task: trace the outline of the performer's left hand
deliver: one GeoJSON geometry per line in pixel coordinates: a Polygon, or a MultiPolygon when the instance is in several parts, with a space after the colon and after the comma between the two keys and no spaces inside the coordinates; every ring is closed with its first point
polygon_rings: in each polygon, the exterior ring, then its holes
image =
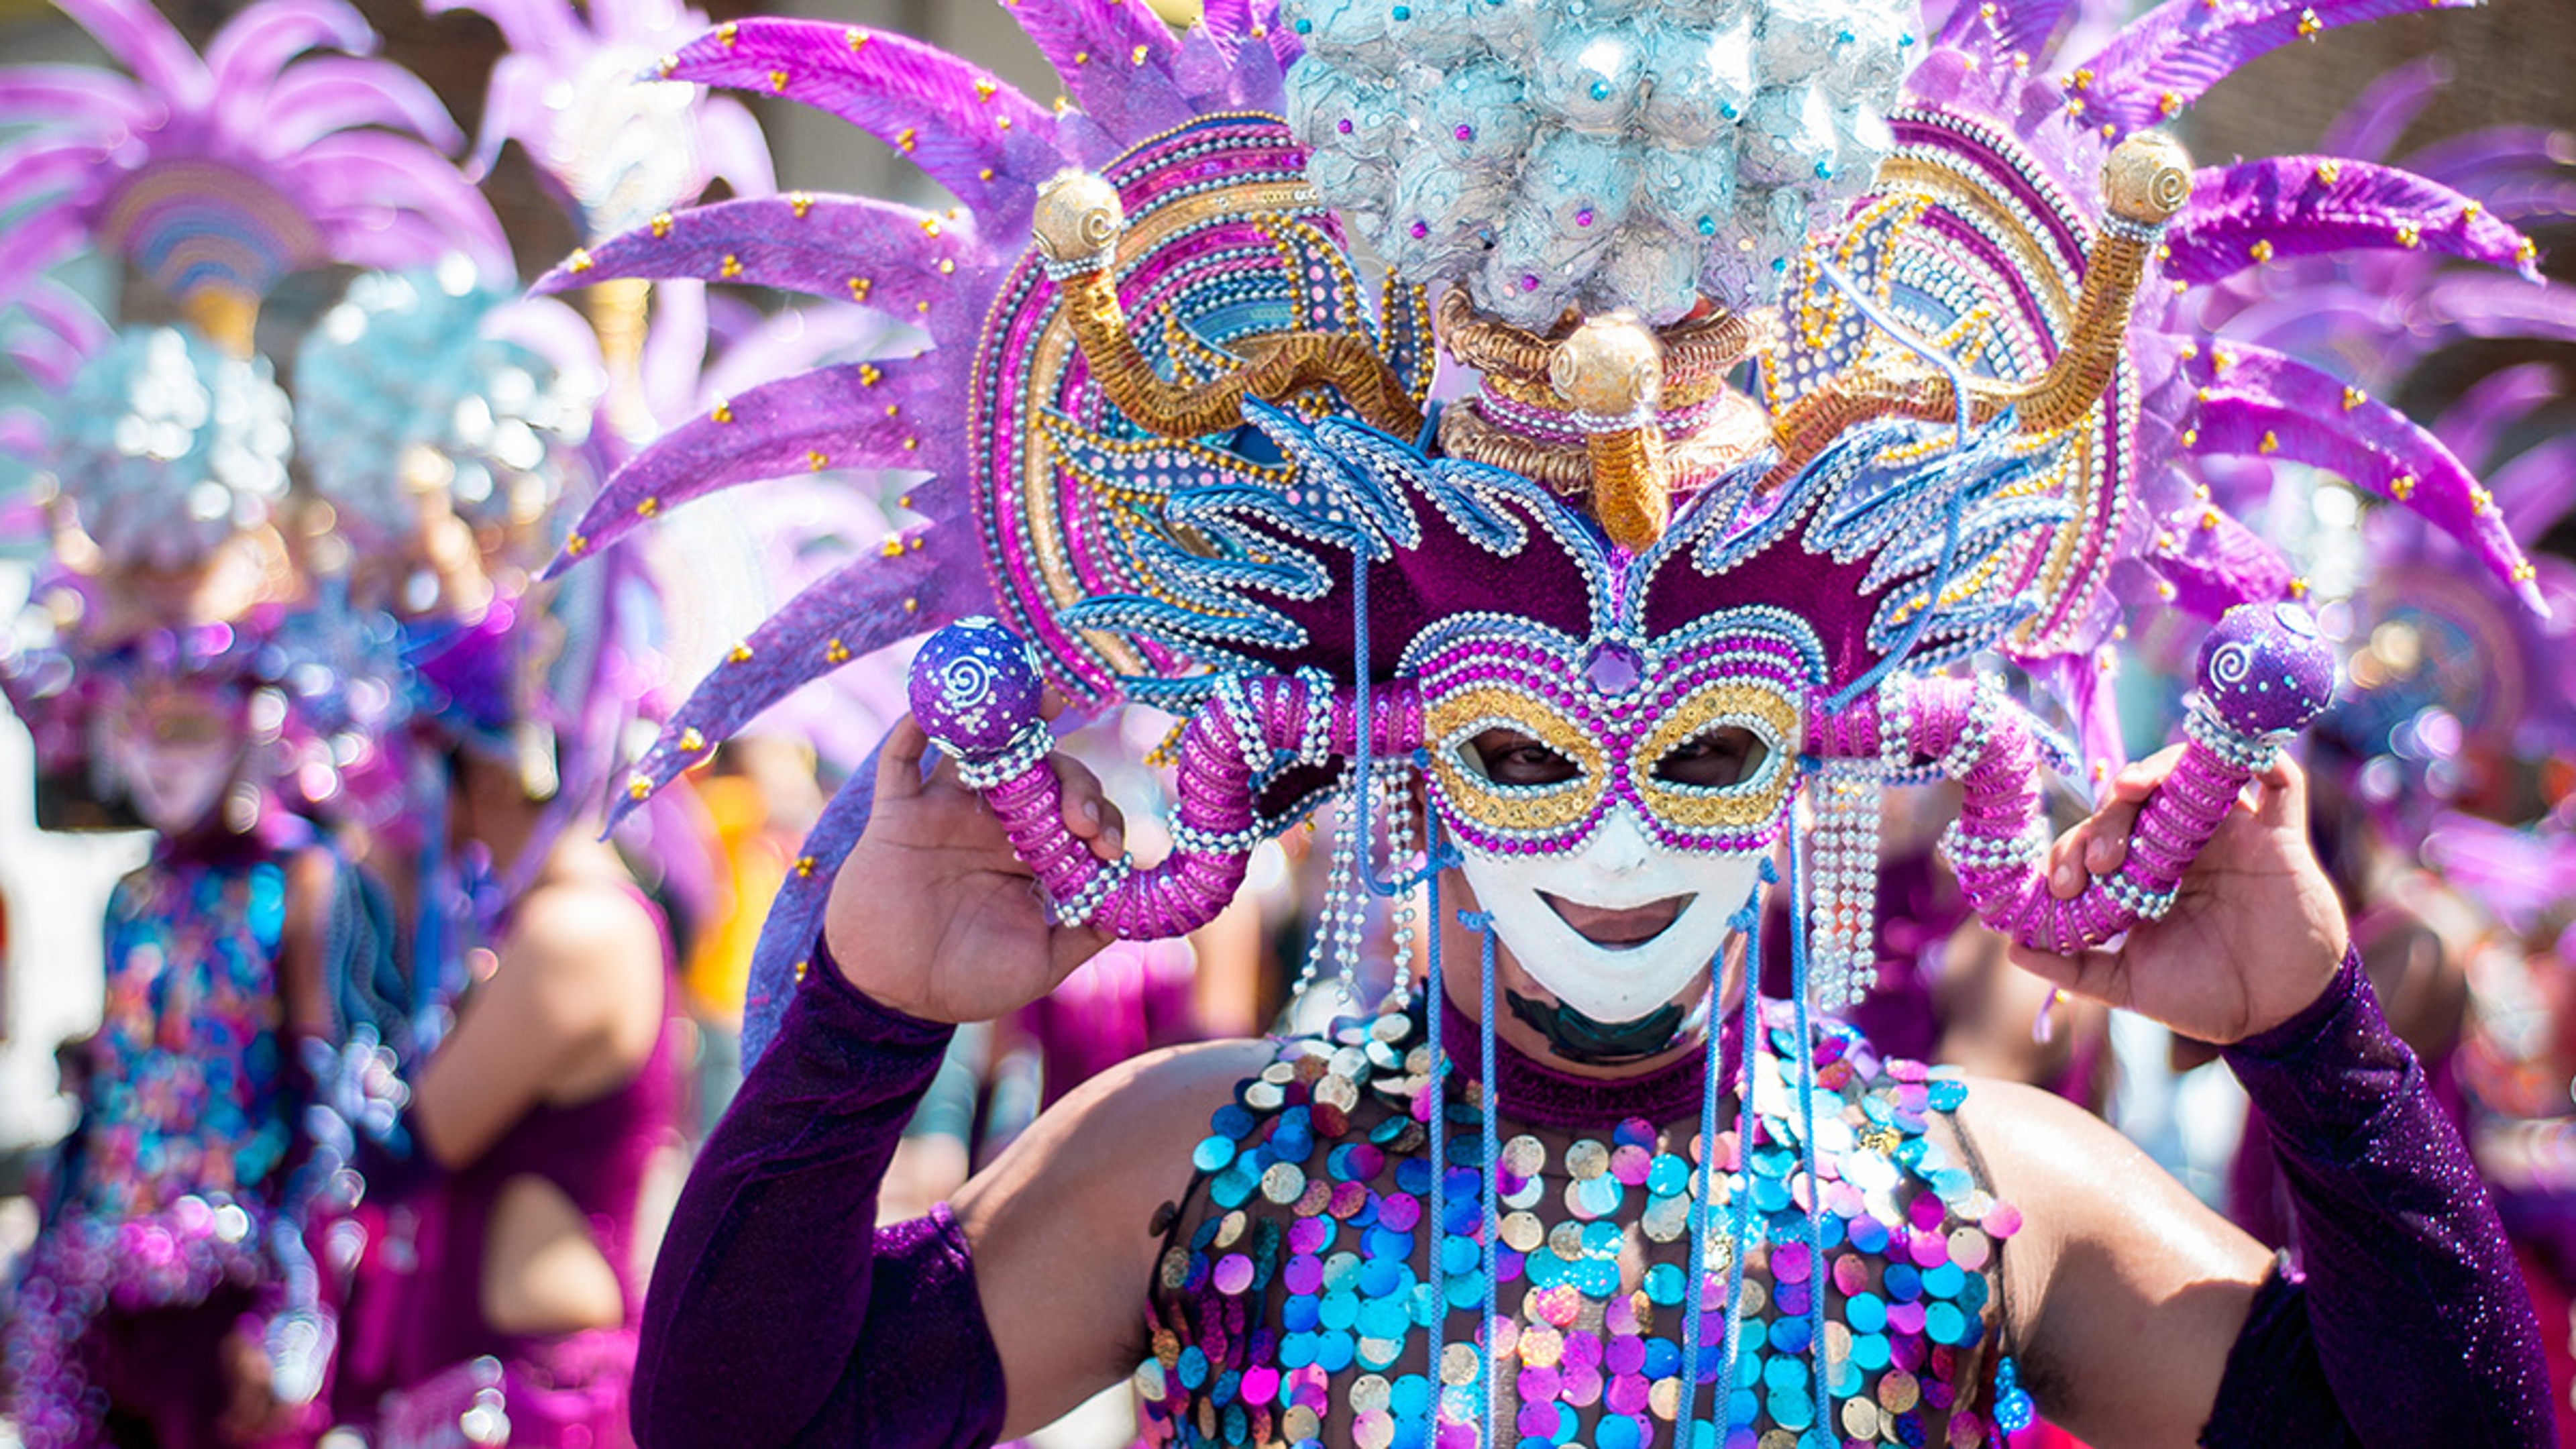
{"type": "MultiPolygon", "coordinates": [[[[2252,803],[2240,798],[2183,878],[2173,908],[2162,920],[2141,924],[2112,946],[2065,957],[2015,944],[2012,961],[2071,992],[2138,1012],[2190,1037],[2221,1044],[2242,1040],[2285,1021],[2318,998],[2339,968],[2350,935],[2340,900],[2308,842],[2306,780],[2285,756],[2251,785],[2252,803]]],[[[2051,894],[2069,900],[2122,863],[2142,805],[2181,759],[2177,745],[2132,765],[2115,777],[2097,812],[2059,838],[2047,862],[2051,894]]]]}

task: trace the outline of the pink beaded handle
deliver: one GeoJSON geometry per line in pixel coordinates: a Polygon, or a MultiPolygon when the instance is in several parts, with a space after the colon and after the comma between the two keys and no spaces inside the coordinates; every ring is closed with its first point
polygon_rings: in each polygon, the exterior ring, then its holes
{"type": "MultiPolygon", "coordinates": [[[[1101,860],[1064,824],[1062,789],[1048,761],[1053,735],[1039,715],[1040,682],[1023,642],[987,618],[953,624],[928,640],[912,667],[909,690],[915,715],[936,745],[959,759],[961,776],[996,811],[1018,857],[1032,869],[1065,923],[1086,923],[1121,939],[1161,939],[1181,936],[1211,922],[1233,899],[1244,878],[1250,853],[1270,833],[1255,816],[1256,784],[1275,760],[1317,762],[1355,752],[1358,730],[1356,705],[1323,680],[1272,677],[1235,681],[1196,711],[1182,737],[1176,772],[1180,795],[1170,855],[1152,868],[1101,860]]],[[[1410,753],[1422,736],[1418,697],[1407,687],[1379,690],[1371,706],[1373,755],[1410,753]]]]}
{"type": "Polygon", "coordinates": [[[1986,925],[2030,947],[2067,955],[2102,943],[2169,910],[2182,877],[2253,775],[2268,765],[2281,737],[2306,723],[2332,699],[2334,659],[2304,611],[2291,604],[2231,609],[2203,645],[2184,756],[2142,808],[2122,867],[2069,901],[2052,896],[2040,863],[2047,847],[2037,722],[1998,689],[1966,680],[1934,679],[1896,686],[1818,723],[1816,750],[1826,756],[1877,758],[1898,769],[1928,758],[1965,787],[1963,810],[1943,845],[1969,903],[1986,925]]]}

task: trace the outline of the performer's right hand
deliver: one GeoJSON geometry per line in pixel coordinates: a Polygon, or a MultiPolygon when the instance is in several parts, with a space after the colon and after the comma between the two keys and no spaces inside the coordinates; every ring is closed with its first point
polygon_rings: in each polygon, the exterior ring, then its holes
{"type": "MultiPolygon", "coordinates": [[[[1013,854],[1000,822],[944,759],[925,779],[920,766],[929,741],[909,714],[895,725],[879,754],[870,822],[839,870],[826,916],[825,937],[847,980],[878,1002],[925,1021],[988,1021],[1042,997],[1111,939],[1104,932],[1053,925],[1034,876],[1013,854]]],[[[1117,860],[1123,845],[1123,821],[1088,768],[1060,753],[1050,760],[1062,785],[1066,826],[1105,860],[1117,860]]]]}

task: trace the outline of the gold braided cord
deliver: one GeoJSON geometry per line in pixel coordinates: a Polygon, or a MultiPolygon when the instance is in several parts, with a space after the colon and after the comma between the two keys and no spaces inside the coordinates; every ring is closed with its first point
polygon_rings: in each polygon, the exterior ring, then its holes
{"type": "MultiPolygon", "coordinates": [[[[1470,399],[1447,406],[1441,414],[1439,441],[1444,454],[1506,469],[1539,482],[1562,496],[1581,498],[1593,493],[1594,461],[1588,443],[1549,443],[1499,426],[1484,418],[1470,399]]],[[[1714,415],[1687,438],[1666,440],[1663,445],[1663,485],[1668,495],[1685,496],[1758,455],[1772,443],[1769,421],[1752,399],[1730,392],[1714,415]]]]}
{"type": "Polygon", "coordinates": [[[1109,400],[1139,426],[1164,437],[1192,439],[1240,426],[1246,395],[1274,404],[1315,387],[1333,387],[1369,424],[1400,438],[1420,432],[1422,416],[1403,386],[1368,339],[1356,333],[1289,332],[1242,338],[1231,345],[1248,359],[1242,367],[1194,386],[1164,381],[1136,344],[1108,267],[1067,277],[1061,284],[1064,314],[1093,376],[1109,400]]]}
{"type": "Polygon", "coordinates": [[[1671,480],[1666,469],[1664,438],[1660,429],[1650,426],[1589,433],[1584,441],[1591,479],[1592,512],[1613,543],[1632,552],[1641,552],[1661,537],[1670,514],[1671,480]]]}
{"type": "MultiPolygon", "coordinates": [[[[1464,289],[1455,287],[1443,292],[1437,315],[1441,345],[1455,361],[1486,373],[1519,380],[1544,382],[1557,344],[1574,329],[1572,318],[1545,337],[1511,326],[1477,312],[1464,289]]],[[[1766,314],[1718,312],[1656,331],[1664,350],[1664,385],[1668,398],[1722,385],[1724,374],[1766,345],[1775,324],[1766,314]]]]}

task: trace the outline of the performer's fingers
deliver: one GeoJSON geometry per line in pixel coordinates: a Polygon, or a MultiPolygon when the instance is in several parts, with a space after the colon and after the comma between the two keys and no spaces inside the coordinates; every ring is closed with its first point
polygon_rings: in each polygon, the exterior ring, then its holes
{"type": "Polygon", "coordinates": [[[2127,979],[2118,954],[2100,949],[2090,949],[2066,957],[2015,942],[2008,947],[2007,957],[2013,964],[2068,992],[2119,1007],[2127,1006],[2127,979]]]}
{"type": "Polygon", "coordinates": [[[2267,826],[2293,826],[2304,831],[2308,817],[2307,784],[2304,772],[2284,753],[2277,756],[2269,768],[2255,775],[2254,809],[2257,819],[2267,826]]]}
{"type": "Polygon", "coordinates": [[[1094,854],[1104,861],[1115,861],[1123,852],[1123,816],[1108,798],[1097,777],[1085,765],[1069,756],[1057,755],[1051,760],[1062,789],[1064,822],[1073,835],[1089,843],[1094,854]]]}
{"type": "Polygon", "coordinates": [[[914,798],[922,792],[924,781],[921,763],[929,748],[928,738],[913,716],[907,713],[897,720],[879,747],[873,797],[878,806],[914,798]]]}
{"type": "Polygon", "coordinates": [[[2075,827],[2051,843],[2046,859],[2047,880],[2051,895],[2058,899],[2072,899],[2081,892],[2083,884],[2083,850],[2088,837],[2084,832],[2089,821],[2075,827]]]}
{"type": "Polygon", "coordinates": [[[2141,807],[2125,800],[2113,800],[2097,812],[2085,825],[2089,835],[2084,854],[2084,866],[2094,876],[2106,875],[2118,869],[2125,859],[2129,841],[2134,831],[2141,807]]]}

